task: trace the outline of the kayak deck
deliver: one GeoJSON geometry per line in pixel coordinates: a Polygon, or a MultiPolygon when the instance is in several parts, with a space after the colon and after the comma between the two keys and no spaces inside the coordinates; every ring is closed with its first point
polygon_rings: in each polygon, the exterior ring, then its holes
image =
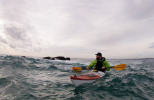
{"type": "Polygon", "coordinates": [[[94,80],[99,78],[101,77],[97,75],[93,76],[83,75],[79,76],[71,76],[70,79],[79,80],[94,80]]]}
{"type": "Polygon", "coordinates": [[[84,75],[77,76],[75,75],[70,77],[70,78],[72,82],[76,87],[82,84],[87,83],[93,83],[94,82],[101,77],[102,77],[106,74],[103,72],[98,72],[100,73],[96,72],[91,72],[93,73],[88,73],[84,75]]]}

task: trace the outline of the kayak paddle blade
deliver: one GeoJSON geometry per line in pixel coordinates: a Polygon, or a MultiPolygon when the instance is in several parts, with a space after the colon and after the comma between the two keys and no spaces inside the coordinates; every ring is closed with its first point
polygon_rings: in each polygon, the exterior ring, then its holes
{"type": "Polygon", "coordinates": [[[113,67],[115,70],[124,70],[126,68],[126,64],[120,64],[113,67]]]}
{"type": "Polygon", "coordinates": [[[75,71],[81,71],[83,69],[79,67],[73,67],[71,68],[75,71]]]}

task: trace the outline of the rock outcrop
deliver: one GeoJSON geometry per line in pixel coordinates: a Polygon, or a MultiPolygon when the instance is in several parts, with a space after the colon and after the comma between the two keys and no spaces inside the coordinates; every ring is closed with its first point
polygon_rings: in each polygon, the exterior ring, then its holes
{"type": "Polygon", "coordinates": [[[66,60],[65,57],[61,56],[57,56],[59,57],[53,57],[59,60],[66,60]]]}
{"type": "Polygon", "coordinates": [[[69,60],[71,59],[68,57],[64,59],[69,60]]]}
{"type": "Polygon", "coordinates": [[[51,57],[53,58],[49,57],[43,57],[43,59],[56,60],[56,59],[61,60],[70,60],[70,58],[68,57],[66,58],[62,56],[59,56],[55,57],[51,57]]]}
{"type": "Polygon", "coordinates": [[[51,57],[43,57],[43,59],[49,59],[50,61],[51,57]]]}
{"type": "Polygon", "coordinates": [[[55,60],[55,58],[51,58],[50,60],[55,60]]]}

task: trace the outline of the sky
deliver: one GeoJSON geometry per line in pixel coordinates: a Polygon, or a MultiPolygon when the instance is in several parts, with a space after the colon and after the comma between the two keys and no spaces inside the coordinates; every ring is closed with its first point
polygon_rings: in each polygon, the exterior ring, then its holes
{"type": "Polygon", "coordinates": [[[53,57],[58,56],[62,56],[74,58],[95,58],[95,54],[98,52],[101,52],[103,56],[110,59],[123,58],[147,58],[154,57],[154,0],[0,0],[0,54],[16,55],[27,56],[44,57],[49,56],[53,57]]]}

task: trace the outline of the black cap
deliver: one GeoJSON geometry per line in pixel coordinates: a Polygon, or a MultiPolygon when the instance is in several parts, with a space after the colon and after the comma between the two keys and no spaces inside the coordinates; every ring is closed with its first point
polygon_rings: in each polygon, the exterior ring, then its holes
{"type": "Polygon", "coordinates": [[[94,55],[97,55],[101,56],[103,55],[99,52],[96,54],[94,55]]]}

